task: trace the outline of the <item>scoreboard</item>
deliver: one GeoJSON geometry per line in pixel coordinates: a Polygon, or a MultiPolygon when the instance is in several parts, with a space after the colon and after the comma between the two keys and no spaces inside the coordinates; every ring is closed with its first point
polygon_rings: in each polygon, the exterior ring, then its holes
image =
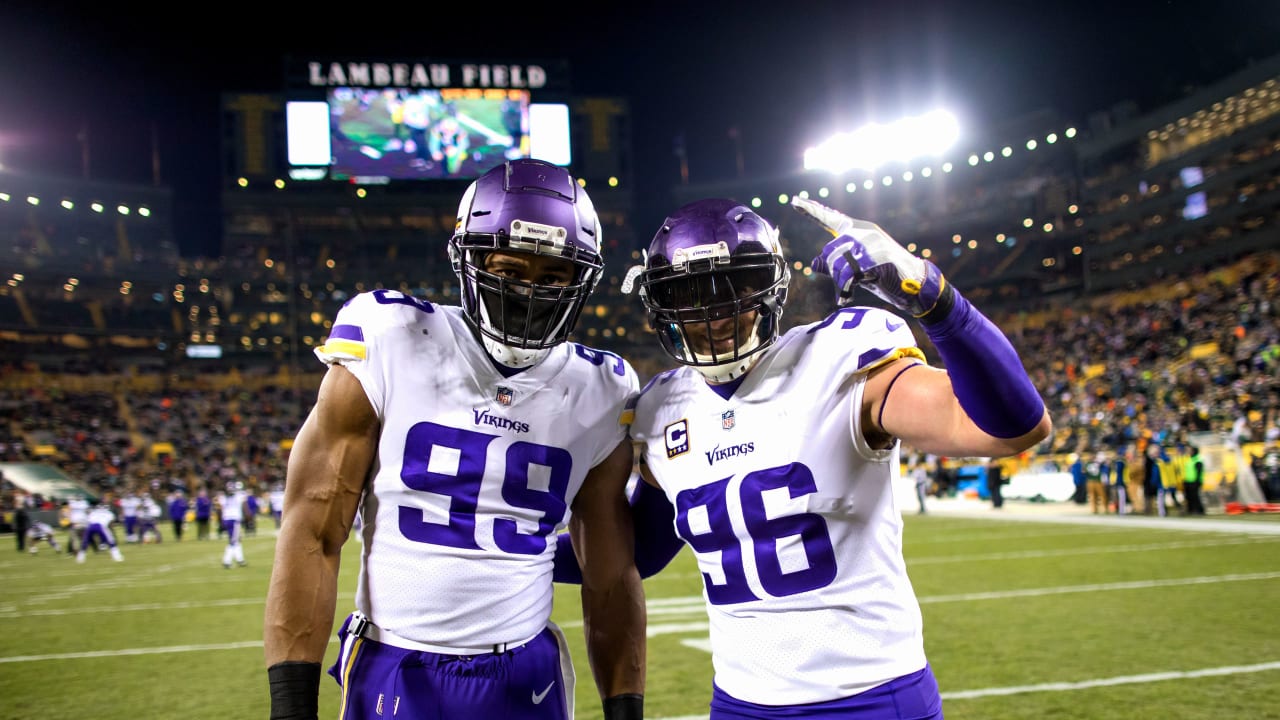
{"type": "Polygon", "coordinates": [[[631,126],[627,97],[584,97],[573,93],[566,62],[506,62],[424,59],[288,58],[279,93],[224,93],[222,103],[224,187],[307,183],[320,186],[342,184],[420,187],[426,182],[471,179],[509,158],[536,157],[565,167],[589,182],[614,178],[631,185],[631,126]]]}

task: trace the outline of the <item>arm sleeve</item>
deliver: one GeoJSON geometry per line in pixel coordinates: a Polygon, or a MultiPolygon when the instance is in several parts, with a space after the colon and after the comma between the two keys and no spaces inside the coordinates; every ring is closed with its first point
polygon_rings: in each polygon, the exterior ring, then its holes
{"type": "MultiPolygon", "coordinates": [[[[642,578],[648,578],[665,568],[681,549],[684,543],[674,530],[674,508],[661,491],[640,479],[629,499],[632,513],[635,536],[635,563],[642,578]]],[[[582,584],[581,571],[574,553],[569,533],[563,531],[557,537],[553,574],[553,581],[568,584],[582,584]]]]}

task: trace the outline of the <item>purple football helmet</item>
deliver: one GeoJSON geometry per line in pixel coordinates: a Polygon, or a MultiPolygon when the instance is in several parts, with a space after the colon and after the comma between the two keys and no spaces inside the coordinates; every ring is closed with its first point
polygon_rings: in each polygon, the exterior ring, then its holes
{"type": "Polygon", "coordinates": [[[537,159],[512,160],[485,173],[468,187],[460,203],[455,231],[450,242],[450,258],[462,285],[462,307],[467,318],[477,327],[493,354],[493,343],[520,350],[503,362],[517,366],[529,365],[541,354],[522,351],[546,350],[564,341],[573,329],[583,306],[602,274],[599,221],[591,200],[566,169],[537,159]],[[567,285],[523,282],[484,271],[485,255],[495,251],[553,256],[570,261],[574,266],[573,280],[567,285]]]}
{"type": "Polygon", "coordinates": [[[696,367],[712,381],[725,382],[742,374],[754,363],[758,353],[776,341],[790,277],[776,228],[740,202],[728,199],[705,199],[685,205],[665,220],[651,243],[639,281],[641,298],[648,312],[649,321],[667,353],[679,363],[696,367]]]}

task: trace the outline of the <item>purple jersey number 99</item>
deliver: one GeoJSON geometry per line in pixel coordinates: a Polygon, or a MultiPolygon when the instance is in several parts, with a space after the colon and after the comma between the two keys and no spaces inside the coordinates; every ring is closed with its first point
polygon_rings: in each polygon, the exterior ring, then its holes
{"type": "MultiPolygon", "coordinates": [[[[407,433],[401,479],[411,489],[447,496],[449,500],[448,524],[427,522],[420,507],[399,506],[399,528],[406,538],[417,542],[463,548],[480,549],[475,533],[488,447],[498,436],[421,421],[407,433]],[[457,469],[452,475],[428,470],[432,453],[440,450],[452,450],[458,454],[457,469]]],[[[531,534],[520,533],[515,520],[500,518],[493,521],[493,540],[499,549],[514,554],[536,555],[548,549],[547,540],[567,510],[566,498],[572,466],[572,457],[566,449],[517,441],[507,448],[501,489],[502,499],[512,507],[541,513],[537,530],[531,534]],[[548,469],[546,490],[532,487],[530,469],[533,465],[548,469]]]]}

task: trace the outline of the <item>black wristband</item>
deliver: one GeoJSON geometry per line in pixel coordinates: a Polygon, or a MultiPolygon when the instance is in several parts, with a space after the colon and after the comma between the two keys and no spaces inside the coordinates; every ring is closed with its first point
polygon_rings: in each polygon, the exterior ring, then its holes
{"type": "Polygon", "coordinates": [[[318,720],[318,697],[321,672],[321,664],[301,661],[284,661],[267,668],[270,690],[270,720],[318,720]]]}
{"type": "Polygon", "coordinates": [[[634,693],[617,695],[604,699],[603,706],[604,720],[643,720],[643,695],[634,693]]]}

